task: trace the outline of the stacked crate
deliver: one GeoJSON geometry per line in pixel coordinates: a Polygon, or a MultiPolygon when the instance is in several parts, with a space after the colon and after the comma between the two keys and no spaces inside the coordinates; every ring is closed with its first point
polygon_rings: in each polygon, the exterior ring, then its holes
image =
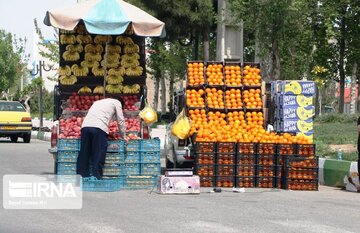
{"type": "Polygon", "coordinates": [[[216,143],[214,142],[200,142],[195,144],[195,155],[194,153],[195,161],[195,172],[200,178],[200,186],[203,187],[212,187],[216,186],[215,174],[216,154],[216,143]]]}
{"type": "Polygon", "coordinates": [[[59,139],[58,142],[58,146],[57,167],[57,175],[76,175],[76,164],[78,155],[80,148],[80,140],[78,139],[59,139]]]}
{"type": "Polygon", "coordinates": [[[217,144],[216,163],[215,173],[216,179],[216,186],[219,187],[233,187],[235,186],[236,164],[236,143],[228,142],[218,142],[217,144]]]}
{"type": "Polygon", "coordinates": [[[274,105],[275,112],[274,117],[274,127],[277,132],[291,132],[304,135],[308,137],[312,138],[313,134],[313,117],[315,114],[315,109],[313,101],[316,91],[316,86],[314,81],[300,81],[292,80],[290,81],[275,81],[271,83],[271,98],[274,105]]]}
{"type": "Polygon", "coordinates": [[[158,177],[161,173],[160,154],[160,140],[161,139],[157,138],[145,140],[145,139],[136,140],[132,140],[127,143],[126,148],[125,160],[123,166],[123,174],[125,177],[125,188],[132,189],[153,188],[156,184],[157,175],[158,177]]]}
{"type": "Polygon", "coordinates": [[[238,143],[237,146],[237,160],[236,171],[237,169],[236,178],[236,186],[239,187],[245,187],[247,188],[256,186],[255,180],[256,168],[256,144],[254,143],[238,143]]]}
{"type": "Polygon", "coordinates": [[[298,144],[296,150],[296,156],[288,156],[284,157],[284,167],[283,188],[291,190],[318,190],[319,160],[317,156],[315,156],[315,145],[304,145],[298,144]]]}
{"type": "Polygon", "coordinates": [[[276,143],[258,143],[257,146],[257,154],[256,179],[255,181],[256,187],[263,188],[281,188],[281,166],[279,166],[279,158],[276,153],[276,143]]]}

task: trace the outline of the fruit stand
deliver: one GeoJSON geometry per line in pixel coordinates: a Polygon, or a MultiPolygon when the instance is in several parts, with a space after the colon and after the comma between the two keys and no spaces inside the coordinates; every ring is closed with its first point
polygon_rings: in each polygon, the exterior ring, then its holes
{"type": "Polygon", "coordinates": [[[265,129],[265,110],[266,103],[265,86],[261,79],[261,70],[259,64],[253,63],[238,63],[191,61],[187,63],[186,107],[191,123],[190,136],[194,138],[193,154],[195,159],[195,174],[200,175],[200,183],[202,187],[242,187],[281,188],[295,190],[318,190],[318,158],[315,154],[315,146],[312,142],[312,137],[300,133],[289,131],[270,132],[265,129]]]}
{"type": "Polygon", "coordinates": [[[124,188],[132,189],[153,187],[160,172],[160,140],[156,138],[150,139],[148,129],[139,117],[139,110],[143,107],[146,97],[145,42],[145,36],[165,36],[164,23],[138,8],[124,1],[102,1],[88,1],[72,5],[63,9],[48,10],[44,20],[45,25],[59,27],[59,50],[60,54],[59,69],[59,82],[55,89],[55,104],[54,115],[59,121],[56,165],[58,175],[75,175],[77,156],[80,149],[80,138],[82,121],[94,101],[109,97],[121,100],[125,119],[127,142],[119,136],[119,128],[115,120],[109,123],[109,144],[106,156],[102,179],[83,178],[83,191],[115,191],[124,188]]]}

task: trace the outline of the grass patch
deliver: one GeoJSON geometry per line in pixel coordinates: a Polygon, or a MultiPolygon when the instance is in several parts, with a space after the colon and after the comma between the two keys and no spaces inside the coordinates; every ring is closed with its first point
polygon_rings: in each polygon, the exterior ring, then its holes
{"type": "MultiPolygon", "coordinates": [[[[326,115],[319,117],[315,120],[314,127],[314,142],[316,145],[316,153],[321,157],[325,157],[335,159],[337,159],[337,151],[332,151],[329,146],[331,144],[350,144],[357,145],[358,136],[357,127],[357,121],[358,115],[354,114],[326,114],[326,115]]],[[[342,156],[343,160],[356,161],[358,160],[358,154],[355,150],[355,152],[348,152],[350,153],[343,152],[342,156]]]]}

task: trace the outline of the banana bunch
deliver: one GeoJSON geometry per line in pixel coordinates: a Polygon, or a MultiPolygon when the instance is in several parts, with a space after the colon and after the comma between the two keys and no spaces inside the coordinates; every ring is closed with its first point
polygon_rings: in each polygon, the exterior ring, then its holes
{"type": "Polygon", "coordinates": [[[122,90],[124,94],[138,94],[140,92],[141,86],[138,84],[135,84],[131,85],[127,85],[123,86],[123,90],[122,90]]]}
{"type": "Polygon", "coordinates": [[[76,40],[76,37],[74,35],[68,34],[62,34],[64,35],[60,35],[60,43],[63,44],[75,44],[76,40]]]}
{"type": "Polygon", "coordinates": [[[106,85],[105,89],[107,93],[118,94],[116,93],[121,93],[123,89],[123,86],[120,84],[113,85],[115,84],[108,84],[110,85],[106,85]]]}
{"type": "Polygon", "coordinates": [[[85,25],[78,25],[75,29],[78,34],[86,34],[87,32],[85,25]]]}
{"type": "Polygon", "coordinates": [[[107,45],[107,47],[106,47],[109,53],[113,54],[115,53],[119,53],[117,54],[121,53],[121,47],[118,45],[107,45]]]}
{"type": "Polygon", "coordinates": [[[72,52],[79,52],[79,53],[83,52],[83,46],[81,44],[77,44],[73,45],[71,44],[66,46],[66,50],[72,52]]]}
{"type": "Polygon", "coordinates": [[[77,35],[76,37],[76,41],[80,44],[91,44],[92,42],[92,37],[88,34],[84,35],[77,35]]]}
{"type": "Polygon", "coordinates": [[[106,44],[108,41],[109,43],[112,42],[112,37],[109,35],[97,35],[96,37],[95,35],[94,42],[94,43],[99,44],[106,44]]]}
{"type": "Polygon", "coordinates": [[[59,79],[60,83],[63,85],[72,85],[76,83],[77,81],[77,80],[76,76],[72,75],[68,76],[66,75],[62,75],[64,76],[60,76],[59,79]]]}
{"type": "Polygon", "coordinates": [[[75,65],[72,65],[71,69],[72,73],[76,76],[87,76],[89,72],[89,70],[87,66],[78,66],[77,64],[73,64],[75,65]]]}
{"type": "Polygon", "coordinates": [[[100,53],[96,53],[89,52],[85,53],[85,55],[84,59],[87,61],[101,61],[102,59],[102,57],[100,53]]]}
{"type": "Polygon", "coordinates": [[[62,76],[70,76],[71,74],[71,70],[70,66],[67,65],[63,67],[59,67],[58,72],[59,75],[62,76]]]}
{"type": "Polygon", "coordinates": [[[120,59],[120,54],[116,53],[109,53],[106,55],[104,55],[104,59],[107,59],[108,64],[109,63],[113,63],[115,61],[119,61],[120,59]]]}
{"type": "Polygon", "coordinates": [[[124,55],[122,55],[121,62],[121,66],[123,66],[125,68],[131,67],[135,67],[140,65],[139,61],[133,56],[129,56],[131,57],[124,55]]]}
{"type": "Polygon", "coordinates": [[[89,87],[85,86],[81,88],[78,90],[79,95],[80,94],[87,94],[92,93],[92,91],[89,87]]]}
{"type": "Polygon", "coordinates": [[[134,44],[133,40],[129,37],[121,36],[117,36],[116,38],[116,42],[121,45],[130,45],[134,44]]]}
{"type": "Polygon", "coordinates": [[[80,56],[78,52],[74,51],[65,51],[62,56],[65,61],[76,61],[80,59],[80,56]]]}
{"type": "Polygon", "coordinates": [[[126,75],[129,76],[141,76],[143,72],[143,68],[141,66],[137,66],[135,67],[130,67],[126,69],[126,75]]]}
{"type": "Polygon", "coordinates": [[[129,45],[125,45],[124,48],[124,53],[128,54],[135,53],[139,53],[139,46],[136,44],[131,44],[129,45]]]}
{"type": "Polygon", "coordinates": [[[126,70],[125,69],[124,67],[120,67],[116,68],[112,68],[108,71],[108,75],[117,75],[121,76],[125,75],[126,70]]]}
{"type": "Polygon", "coordinates": [[[105,90],[103,86],[96,86],[93,91],[94,94],[104,94],[105,90]]]}
{"type": "Polygon", "coordinates": [[[140,55],[137,53],[128,53],[130,54],[125,54],[120,57],[123,59],[131,59],[138,60],[140,59],[140,55]]]}
{"type": "Polygon", "coordinates": [[[63,34],[73,34],[76,32],[73,30],[68,30],[60,29],[60,33],[63,34]]]}
{"type": "Polygon", "coordinates": [[[99,66],[99,62],[95,61],[82,61],[81,64],[81,66],[90,68],[97,67],[99,66]]]}
{"type": "Polygon", "coordinates": [[[92,72],[94,76],[104,76],[104,69],[105,68],[101,67],[95,66],[97,67],[92,67],[92,72]]]}
{"type": "Polygon", "coordinates": [[[96,53],[100,53],[100,54],[104,52],[104,49],[102,45],[98,44],[94,45],[95,44],[87,44],[85,47],[85,52],[96,53]]]}
{"type": "MultiPolygon", "coordinates": [[[[119,61],[117,60],[115,61],[107,62],[106,67],[109,68],[115,68],[119,66],[119,61]]],[[[104,68],[105,66],[106,61],[104,60],[103,61],[102,59],[101,64],[104,68]]]]}
{"type": "Polygon", "coordinates": [[[116,75],[110,75],[106,76],[106,82],[109,84],[121,84],[124,80],[122,76],[116,75]]]}

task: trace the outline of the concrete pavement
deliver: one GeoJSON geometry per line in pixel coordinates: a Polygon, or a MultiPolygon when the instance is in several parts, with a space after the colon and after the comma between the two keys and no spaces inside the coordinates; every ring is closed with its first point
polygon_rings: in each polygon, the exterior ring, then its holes
{"type": "MultiPolygon", "coordinates": [[[[166,232],[270,232],[295,232],[359,232],[360,226],[358,219],[358,212],[360,208],[359,194],[347,192],[332,187],[320,186],[319,191],[294,191],[263,189],[246,189],[246,193],[234,193],[229,190],[224,190],[220,193],[209,193],[210,189],[203,188],[201,195],[189,196],[180,195],[166,196],[157,194],[148,190],[140,190],[136,191],[126,190],[109,193],[84,193],[82,210],[0,210],[0,232],[30,232],[43,233],[47,232],[76,233],[92,232],[96,233],[133,232],[155,232],[159,233],[166,232]]],[[[47,174],[52,173],[53,159],[47,152],[49,142],[34,140],[29,144],[23,143],[12,143],[8,140],[0,140],[0,174],[47,174]]]]}

